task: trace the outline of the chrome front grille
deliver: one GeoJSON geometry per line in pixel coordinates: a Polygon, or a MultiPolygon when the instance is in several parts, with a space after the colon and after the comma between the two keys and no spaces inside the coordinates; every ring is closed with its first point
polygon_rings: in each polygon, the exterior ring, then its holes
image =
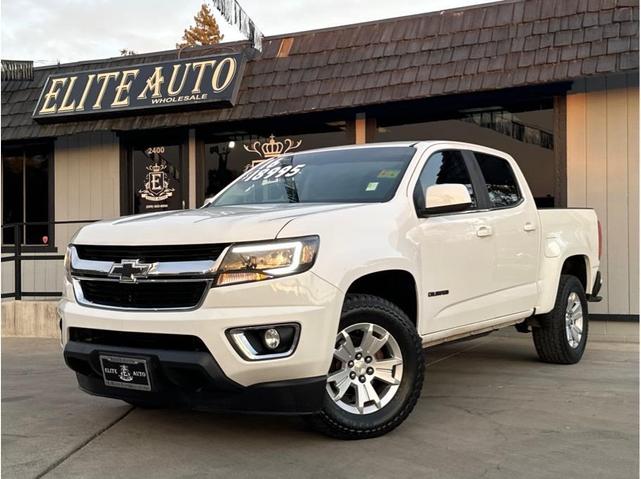
{"type": "Polygon", "coordinates": [[[213,281],[217,265],[228,245],[206,245],[138,246],[109,246],[71,245],[68,250],[70,271],[76,297],[79,303],[89,306],[112,309],[153,310],[181,310],[197,308],[202,302],[213,281]]]}

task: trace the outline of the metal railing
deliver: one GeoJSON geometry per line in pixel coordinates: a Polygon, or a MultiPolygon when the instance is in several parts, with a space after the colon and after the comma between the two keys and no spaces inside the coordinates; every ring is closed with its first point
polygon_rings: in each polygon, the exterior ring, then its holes
{"type": "MultiPolygon", "coordinates": [[[[64,245],[62,254],[49,254],[45,251],[42,253],[33,252],[35,246],[23,244],[23,232],[25,228],[35,226],[48,226],[48,230],[51,231],[58,225],[82,225],[94,222],[99,220],[75,220],[71,221],[37,222],[31,222],[13,223],[2,225],[2,238],[4,241],[4,232],[9,229],[13,229],[13,244],[2,244],[2,250],[8,249],[9,256],[4,256],[4,250],[1,260],[2,265],[9,262],[14,262],[14,288],[13,292],[2,292],[1,298],[12,298],[19,300],[25,297],[61,297],[62,291],[23,291],[22,286],[22,282],[23,270],[22,265],[23,261],[60,261],[64,260],[64,250],[66,250],[66,244],[64,245]],[[32,250],[26,253],[22,253],[26,249],[32,250]]],[[[48,246],[42,246],[44,251],[48,246]]]]}

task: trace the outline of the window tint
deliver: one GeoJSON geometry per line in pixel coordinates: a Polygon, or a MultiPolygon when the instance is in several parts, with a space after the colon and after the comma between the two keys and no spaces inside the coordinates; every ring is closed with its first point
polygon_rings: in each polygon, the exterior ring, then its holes
{"type": "Polygon", "coordinates": [[[417,209],[423,209],[425,205],[425,192],[428,187],[433,185],[453,183],[462,184],[466,186],[471,196],[472,202],[471,208],[477,208],[476,196],[471,181],[462,153],[456,150],[447,150],[433,154],[428,160],[422,171],[414,191],[414,202],[417,209]]]}
{"type": "Polygon", "coordinates": [[[210,206],[276,203],[308,203],[312,202],[341,203],[382,202],[389,201],[394,195],[409,163],[417,151],[412,147],[367,147],[328,151],[322,151],[279,157],[261,164],[243,175],[216,199],[210,206]]]}
{"type": "Polygon", "coordinates": [[[475,153],[476,158],[486,183],[491,207],[505,207],[513,205],[520,201],[521,195],[515,178],[512,169],[506,160],[491,155],[480,153],[475,153]]]}

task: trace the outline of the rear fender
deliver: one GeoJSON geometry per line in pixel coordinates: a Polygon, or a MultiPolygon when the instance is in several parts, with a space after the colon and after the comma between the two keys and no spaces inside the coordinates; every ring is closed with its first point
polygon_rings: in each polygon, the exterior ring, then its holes
{"type": "Polygon", "coordinates": [[[539,299],[536,309],[536,314],[543,314],[547,313],[553,309],[556,299],[559,284],[564,265],[567,260],[574,256],[582,256],[585,262],[586,280],[586,293],[590,293],[598,270],[598,265],[595,269],[591,267],[589,258],[584,253],[577,251],[566,251],[563,254],[556,244],[546,241],[544,248],[544,256],[542,260],[538,284],[539,294],[539,299]]]}

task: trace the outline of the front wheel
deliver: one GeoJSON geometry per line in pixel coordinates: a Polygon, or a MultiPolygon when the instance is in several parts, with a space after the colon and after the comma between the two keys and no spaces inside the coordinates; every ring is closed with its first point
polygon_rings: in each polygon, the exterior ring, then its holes
{"type": "Polygon", "coordinates": [[[415,405],[423,385],[424,365],[421,343],[415,327],[404,312],[393,303],[372,295],[359,294],[347,296],[343,309],[332,362],[328,376],[323,410],[311,419],[313,425],[324,434],[343,439],[360,439],[380,436],[392,430],[405,420],[415,405]]]}
{"type": "Polygon", "coordinates": [[[533,328],[533,340],[540,359],[545,362],[561,364],[575,364],[581,359],[585,349],[588,335],[588,316],[587,301],[583,285],[575,276],[567,275],[561,275],[558,291],[554,309],[539,319],[540,326],[533,328]]]}

